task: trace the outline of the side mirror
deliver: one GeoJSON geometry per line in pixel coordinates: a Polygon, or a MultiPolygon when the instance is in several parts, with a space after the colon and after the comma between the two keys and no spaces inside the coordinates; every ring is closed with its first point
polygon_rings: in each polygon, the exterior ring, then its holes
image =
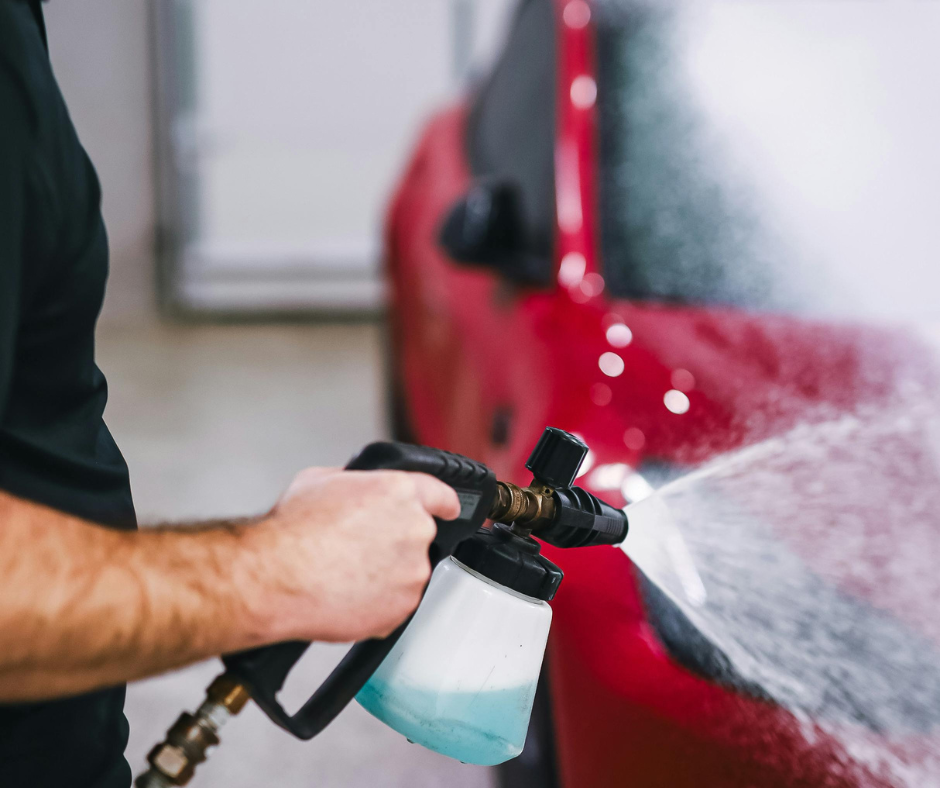
{"type": "Polygon", "coordinates": [[[545,283],[549,269],[549,263],[526,250],[525,232],[519,188],[510,181],[479,181],[452,207],[441,228],[439,238],[441,246],[455,262],[473,266],[494,268],[510,280],[525,283],[545,283]]]}

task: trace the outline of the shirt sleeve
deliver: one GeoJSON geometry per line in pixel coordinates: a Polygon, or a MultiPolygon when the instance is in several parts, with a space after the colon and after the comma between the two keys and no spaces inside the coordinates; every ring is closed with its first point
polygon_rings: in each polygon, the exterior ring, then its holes
{"type": "Polygon", "coordinates": [[[0,420],[5,412],[12,375],[20,313],[26,186],[26,160],[29,150],[30,118],[21,85],[6,65],[0,60],[0,420]]]}

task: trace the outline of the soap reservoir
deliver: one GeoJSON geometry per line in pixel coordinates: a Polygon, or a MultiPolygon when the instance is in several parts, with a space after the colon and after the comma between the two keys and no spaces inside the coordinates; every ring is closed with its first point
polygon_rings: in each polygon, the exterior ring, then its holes
{"type": "Polygon", "coordinates": [[[466,763],[495,766],[522,753],[552,616],[548,603],[561,580],[562,572],[540,554],[537,542],[513,535],[501,525],[492,530],[482,530],[456,554],[440,563],[433,574],[424,599],[397,644],[356,697],[362,707],[413,742],[466,763]]]}

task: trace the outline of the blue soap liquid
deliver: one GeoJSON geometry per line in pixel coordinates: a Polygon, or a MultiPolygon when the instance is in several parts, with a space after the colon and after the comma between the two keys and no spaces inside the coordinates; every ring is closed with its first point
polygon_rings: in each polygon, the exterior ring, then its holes
{"type": "Polygon", "coordinates": [[[395,684],[391,686],[373,677],[356,696],[356,700],[371,714],[411,740],[429,749],[469,764],[496,765],[519,755],[524,745],[535,689],[535,683],[495,691],[439,693],[395,684]]]}

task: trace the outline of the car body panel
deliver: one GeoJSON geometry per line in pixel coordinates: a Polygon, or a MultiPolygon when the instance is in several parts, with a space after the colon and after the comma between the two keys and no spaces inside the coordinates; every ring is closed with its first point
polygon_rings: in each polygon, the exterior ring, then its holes
{"type": "MultiPolygon", "coordinates": [[[[523,463],[545,425],[554,425],[579,434],[592,446],[591,469],[580,480],[587,489],[617,505],[625,503],[618,485],[598,486],[597,469],[608,464],[640,469],[649,460],[685,467],[808,421],[888,401],[900,375],[921,374],[919,349],[904,332],[723,308],[644,303],[613,299],[605,292],[596,242],[596,122],[594,104],[574,95],[574,82],[594,75],[591,27],[564,10],[581,0],[558,0],[559,70],[555,170],[558,219],[553,285],[542,289],[511,284],[492,270],[457,265],[437,243],[443,217],[472,184],[465,136],[469,107],[460,103],[431,119],[401,180],[388,214],[386,248],[392,295],[390,318],[398,376],[416,440],[472,456],[490,465],[501,478],[527,484],[523,463]],[[688,397],[685,413],[668,409],[664,398],[674,390],[688,397]],[[607,331],[615,324],[628,327],[631,341],[610,343],[607,331]],[[615,352],[623,370],[614,376],[603,370],[602,356],[615,352]]],[[[861,772],[823,735],[810,744],[794,719],[777,708],[692,675],[666,652],[650,626],[633,567],[620,549],[603,547],[569,551],[545,550],[567,575],[554,604],[555,618],[549,649],[559,768],[563,788],[593,788],[631,784],[648,786],[859,785],[861,772]]],[[[881,784],[868,774],[865,785],[881,784]]]]}

